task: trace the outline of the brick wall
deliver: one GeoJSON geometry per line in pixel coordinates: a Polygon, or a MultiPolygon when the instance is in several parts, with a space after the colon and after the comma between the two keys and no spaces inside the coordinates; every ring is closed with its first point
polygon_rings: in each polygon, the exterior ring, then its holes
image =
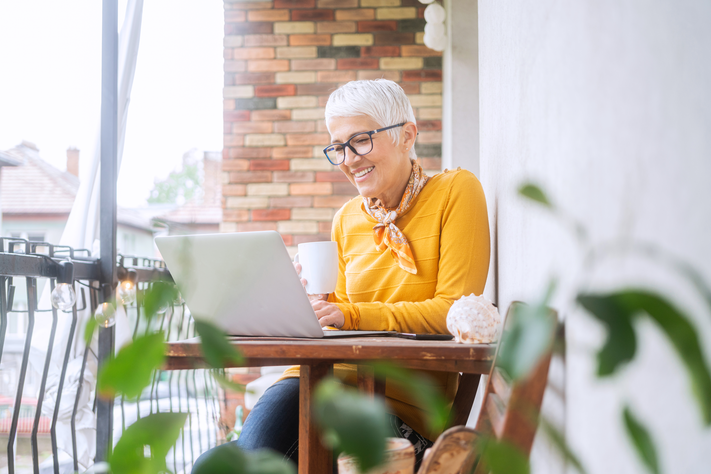
{"type": "Polygon", "coordinates": [[[415,0],[275,0],[271,2],[249,2],[225,0],[225,28],[224,51],[225,64],[223,178],[223,219],[221,230],[225,232],[265,230],[278,230],[289,248],[308,241],[330,240],[331,221],[335,212],[358,192],[340,171],[326,160],[321,150],[331,141],[324,120],[324,108],[330,93],[340,85],[352,80],[386,78],[398,82],[411,99],[420,132],[415,148],[421,163],[430,176],[441,169],[441,54],[423,46],[424,5],[415,0]]]}

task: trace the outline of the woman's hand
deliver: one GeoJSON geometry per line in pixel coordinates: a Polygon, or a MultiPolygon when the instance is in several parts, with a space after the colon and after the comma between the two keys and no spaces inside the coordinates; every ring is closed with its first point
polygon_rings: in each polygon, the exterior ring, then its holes
{"type": "Polygon", "coordinates": [[[336,304],[327,302],[322,299],[312,299],[311,303],[321,326],[323,327],[328,326],[332,326],[339,329],[342,328],[345,323],[345,317],[336,304]]]}

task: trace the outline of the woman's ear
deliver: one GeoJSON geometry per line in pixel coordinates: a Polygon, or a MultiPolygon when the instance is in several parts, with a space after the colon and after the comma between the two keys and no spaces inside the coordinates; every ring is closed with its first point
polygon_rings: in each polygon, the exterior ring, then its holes
{"type": "Polygon", "coordinates": [[[405,150],[409,150],[414,146],[416,138],[418,132],[417,127],[413,122],[407,122],[403,127],[403,145],[405,150]]]}

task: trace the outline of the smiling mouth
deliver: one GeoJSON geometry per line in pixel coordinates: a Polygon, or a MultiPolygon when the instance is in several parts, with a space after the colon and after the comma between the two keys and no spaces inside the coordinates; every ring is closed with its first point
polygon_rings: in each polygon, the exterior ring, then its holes
{"type": "Polygon", "coordinates": [[[357,178],[363,177],[364,176],[371,172],[374,168],[374,166],[372,166],[356,173],[353,173],[353,175],[357,178]]]}

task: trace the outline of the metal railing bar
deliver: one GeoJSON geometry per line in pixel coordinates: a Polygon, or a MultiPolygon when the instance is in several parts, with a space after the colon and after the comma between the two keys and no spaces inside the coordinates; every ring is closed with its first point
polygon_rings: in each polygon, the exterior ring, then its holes
{"type": "MultiPolygon", "coordinates": [[[[63,258],[51,258],[42,254],[16,253],[6,253],[4,252],[0,254],[0,262],[2,262],[0,273],[5,276],[33,277],[38,278],[57,278],[57,266],[54,264],[67,259],[63,258]]],[[[91,258],[75,258],[71,260],[74,264],[75,280],[97,280],[99,275],[99,260],[91,258]]]]}
{"type": "MultiPolygon", "coordinates": [[[[78,456],[76,438],[76,417],[80,398],[82,393],[85,369],[86,369],[87,360],[90,350],[91,340],[85,343],[85,344],[79,378],[78,385],[73,408],[70,425],[71,429],[74,470],[78,473],[78,456]]],[[[98,299],[97,290],[90,293],[91,315],[88,317],[92,317],[98,305],[98,299]]],[[[58,458],[55,457],[54,462],[55,474],[59,474],[58,458]]]]}
{"type": "Polygon", "coordinates": [[[8,321],[7,308],[7,300],[8,296],[7,294],[6,285],[11,279],[4,276],[0,276],[0,362],[2,361],[2,357],[4,348],[4,344],[6,333],[8,321]]]}
{"type": "MultiPolygon", "coordinates": [[[[57,392],[50,430],[50,434],[55,474],[59,473],[58,458],[58,453],[56,432],[56,428],[63,390],[69,359],[78,320],[76,305],[72,310],[72,320],[62,365],[57,392]]],[[[86,307],[85,292],[82,287],[81,292],[86,307]]],[[[73,441],[75,441],[75,434],[72,427],[73,441]]],[[[76,456],[76,449],[74,449],[74,456],[76,456]]],[[[76,284],[73,285],[76,291],[76,284]]]]}
{"type": "Polygon", "coordinates": [[[27,334],[25,340],[24,350],[21,365],[15,402],[10,430],[8,437],[8,445],[7,449],[8,457],[8,474],[14,474],[15,455],[14,446],[19,418],[27,368],[34,326],[34,316],[33,307],[35,299],[36,285],[36,279],[27,276],[26,281],[28,306],[29,306],[27,334]]]}
{"type": "MultiPolygon", "coordinates": [[[[39,455],[37,435],[41,416],[41,412],[44,399],[47,378],[48,376],[54,342],[58,320],[57,308],[53,308],[52,317],[52,324],[48,344],[37,401],[33,426],[31,437],[32,453],[33,469],[35,474],[39,474],[39,455]]],[[[55,283],[54,279],[50,279],[50,291],[54,291],[55,283]]]]}

